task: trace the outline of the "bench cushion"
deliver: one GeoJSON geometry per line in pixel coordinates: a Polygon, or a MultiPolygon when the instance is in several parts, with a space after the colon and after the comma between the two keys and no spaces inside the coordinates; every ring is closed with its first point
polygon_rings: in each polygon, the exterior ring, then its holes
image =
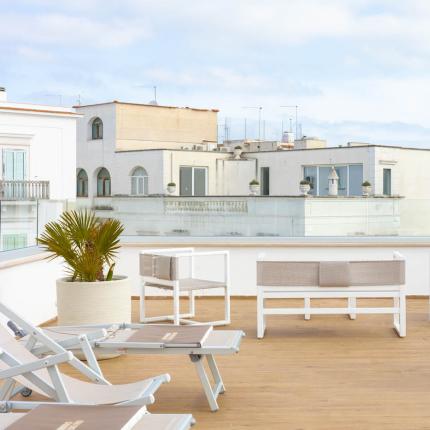
{"type": "Polygon", "coordinates": [[[351,281],[350,270],[350,266],[349,262],[341,261],[322,261],[319,265],[319,287],[345,287],[349,286],[351,281]]]}
{"type": "MultiPolygon", "coordinates": [[[[257,285],[261,286],[298,287],[315,287],[320,286],[320,261],[257,261],[257,285]]],[[[405,260],[378,260],[376,261],[349,261],[349,286],[396,286],[405,284],[405,260]]]]}

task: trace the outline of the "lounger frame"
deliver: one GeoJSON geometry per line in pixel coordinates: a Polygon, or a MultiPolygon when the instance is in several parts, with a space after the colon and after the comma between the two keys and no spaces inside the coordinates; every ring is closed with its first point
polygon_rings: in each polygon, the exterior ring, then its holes
{"type": "MultiPolygon", "coordinates": [[[[143,324],[124,323],[116,326],[106,324],[88,325],[84,327],[77,326],[55,327],[51,328],[65,332],[70,331],[72,337],[57,342],[67,348],[72,349],[81,348],[86,357],[88,363],[96,373],[99,369],[96,357],[97,353],[106,354],[127,354],[140,355],[145,354],[188,355],[195,368],[204,392],[211,410],[215,411],[219,409],[217,399],[219,395],[225,392],[225,386],[214,355],[230,355],[238,352],[241,340],[244,335],[243,331],[235,330],[231,345],[225,346],[207,347],[203,344],[201,348],[191,347],[167,347],[159,343],[151,343],[118,341],[104,337],[97,339],[91,330],[98,330],[103,329],[111,331],[130,329],[138,329],[144,326],[143,324]],[[77,336],[72,333],[84,328],[86,333],[77,336]],[[88,342],[90,349],[82,348],[88,342]]],[[[46,347],[36,345],[32,352],[40,357],[46,352],[46,347]]],[[[217,331],[218,335],[224,331],[217,331]]]]}
{"type": "MultiPolygon", "coordinates": [[[[43,347],[48,355],[29,363],[23,363],[4,349],[0,349],[0,360],[7,364],[10,368],[0,371],[0,380],[4,381],[0,389],[0,401],[8,401],[24,388],[13,378],[21,376],[36,386],[43,392],[58,402],[71,403],[58,366],[59,364],[66,363],[72,366],[93,383],[107,385],[111,385],[103,376],[95,358],[90,359],[87,365],[75,357],[73,353],[61,344],[53,340],[41,329],[31,324],[0,302],[0,312],[29,334],[26,340],[25,346],[31,353],[37,344],[43,347]],[[34,372],[41,369],[47,369],[53,386],[48,384],[34,372]]],[[[136,398],[117,403],[117,405],[147,405],[155,402],[153,393],[164,383],[170,380],[169,375],[161,375],[154,378],[150,385],[136,398]]],[[[84,335],[80,336],[80,344],[85,343],[90,347],[90,339],[94,342],[95,332],[89,336],[84,335]]],[[[44,402],[29,402],[39,404],[44,402]]],[[[88,353],[93,350],[89,347],[88,353]]],[[[67,340],[64,345],[68,344],[67,340]]]]}
{"type": "MultiPolygon", "coordinates": [[[[266,315],[304,315],[304,320],[309,320],[311,315],[334,314],[348,314],[351,320],[356,319],[356,314],[393,314],[393,327],[400,337],[406,337],[406,288],[404,283],[399,285],[388,285],[336,287],[302,286],[283,286],[257,285],[257,338],[263,338],[266,330],[266,315]],[[359,307],[356,301],[360,298],[388,298],[393,299],[393,306],[367,307],[359,307]],[[303,299],[303,307],[266,307],[264,302],[269,299],[303,299]],[[311,299],[330,299],[339,298],[347,299],[347,307],[312,307],[311,299]]],[[[396,251],[393,256],[394,260],[404,260],[403,256],[396,251]]],[[[260,255],[259,261],[264,261],[264,255],[260,255]]]]}

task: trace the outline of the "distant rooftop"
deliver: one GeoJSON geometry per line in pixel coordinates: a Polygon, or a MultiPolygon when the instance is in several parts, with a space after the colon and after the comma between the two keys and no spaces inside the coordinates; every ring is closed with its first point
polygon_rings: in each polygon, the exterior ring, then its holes
{"type": "Polygon", "coordinates": [[[219,109],[198,108],[184,107],[164,105],[161,105],[149,103],[144,103],[124,102],[116,100],[105,102],[83,105],[78,105],[72,106],[77,109],[85,107],[97,106],[111,104],[119,104],[128,105],[141,106],[157,108],[182,109],[188,109],[198,111],[202,111],[219,112],[219,109]]]}

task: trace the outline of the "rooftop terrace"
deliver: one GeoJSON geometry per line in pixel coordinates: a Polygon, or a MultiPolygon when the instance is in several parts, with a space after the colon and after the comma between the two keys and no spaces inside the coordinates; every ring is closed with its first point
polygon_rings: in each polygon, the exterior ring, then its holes
{"type": "MultiPolygon", "coordinates": [[[[114,383],[124,383],[168,371],[173,380],[157,392],[155,404],[148,409],[152,412],[192,412],[197,421],[196,428],[208,429],[318,429],[429,429],[430,373],[428,362],[430,351],[430,334],[428,316],[428,301],[420,298],[408,298],[408,337],[401,339],[392,331],[390,315],[365,315],[352,322],[343,316],[314,316],[309,322],[297,317],[277,317],[277,323],[270,325],[264,339],[257,341],[255,327],[256,305],[254,298],[232,300],[232,328],[244,329],[247,335],[237,356],[219,357],[218,363],[222,371],[227,390],[219,399],[220,409],[217,413],[210,412],[193,368],[185,357],[165,356],[126,356],[101,362],[105,376],[114,383]]],[[[216,298],[199,299],[198,307],[205,318],[211,319],[223,304],[216,298]]],[[[169,306],[169,301],[158,299],[151,302],[151,310],[164,312],[169,306]]],[[[133,301],[133,319],[137,321],[138,301],[133,301]]]]}

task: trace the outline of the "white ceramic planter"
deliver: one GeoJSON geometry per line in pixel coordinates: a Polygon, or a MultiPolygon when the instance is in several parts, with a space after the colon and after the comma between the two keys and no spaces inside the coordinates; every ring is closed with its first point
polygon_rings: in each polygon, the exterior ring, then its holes
{"type": "Polygon", "coordinates": [[[66,278],[57,279],[57,298],[58,320],[58,325],[75,325],[105,323],[114,323],[131,322],[131,280],[126,277],[116,276],[113,281],[91,282],[71,282],[66,278]]]}
{"type": "Polygon", "coordinates": [[[241,158],[242,150],[243,149],[234,149],[234,159],[239,159],[241,158]]]}
{"type": "Polygon", "coordinates": [[[260,194],[260,185],[251,185],[249,186],[250,192],[250,194],[254,196],[260,194]]]}
{"type": "Polygon", "coordinates": [[[176,190],[176,185],[174,186],[167,186],[167,190],[169,194],[174,194],[176,190]]]}
{"type": "Polygon", "coordinates": [[[366,197],[370,195],[371,193],[371,186],[362,186],[362,195],[366,197]]]}
{"type": "Polygon", "coordinates": [[[299,186],[301,194],[304,196],[307,196],[309,191],[310,191],[310,184],[300,184],[299,186]]]}

